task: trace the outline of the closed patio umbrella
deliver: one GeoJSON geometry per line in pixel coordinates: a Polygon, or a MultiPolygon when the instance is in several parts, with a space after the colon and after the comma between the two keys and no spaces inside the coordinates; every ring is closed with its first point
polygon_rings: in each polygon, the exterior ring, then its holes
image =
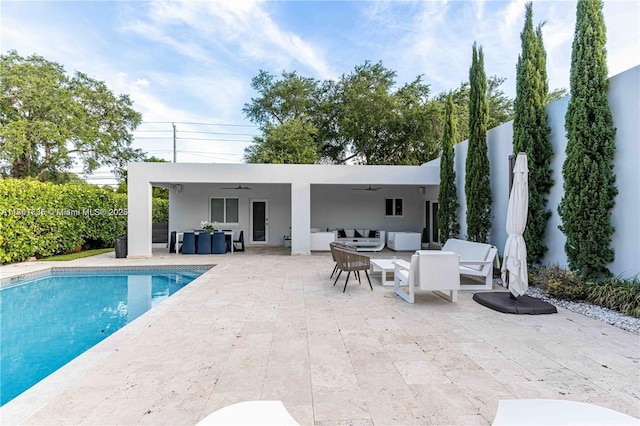
{"type": "Polygon", "coordinates": [[[504,285],[508,288],[512,295],[517,298],[525,293],[528,287],[527,254],[525,241],[523,236],[527,221],[528,207],[528,174],[527,157],[525,153],[518,153],[514,169],[514,181],[510,194],[506,223],[506,230],[508,235],[505,246],[503,263],[501,272],[504,285]]]}

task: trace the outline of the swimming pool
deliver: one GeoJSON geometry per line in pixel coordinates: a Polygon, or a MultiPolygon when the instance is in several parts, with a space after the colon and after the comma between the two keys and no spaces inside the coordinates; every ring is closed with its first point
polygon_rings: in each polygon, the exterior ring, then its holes
{"type": "Polygon", "coordinates": [[[170,296],[182,288],[209,269],[210,265],[202,268],[190,266],[187,270],[174,267],[170,269],[156,268],[117,270],[110,269],[58,270],[5,283],[0,291],[0,349],[1,354],[0,377],[0,407],[50,374],[170,296]]]}

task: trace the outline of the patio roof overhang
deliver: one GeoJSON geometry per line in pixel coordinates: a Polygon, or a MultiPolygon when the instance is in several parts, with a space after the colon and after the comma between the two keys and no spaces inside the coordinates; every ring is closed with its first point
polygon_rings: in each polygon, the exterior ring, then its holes
{"type": "Polygon", "coordinates": [[[309,234],[311,213],[310,193],[312,185],[399,185],[422,186],[439,185],[439,161],[435,160],[420,166],[368,166],[346,165],[285,165],[263,164],[218,164],[196,163],[128,163],[128,252],[130,257],[151,257],[151,190],[153,186],[167,188],[179,192],[184,185],[195,183],[228,184],[232,185],[245,184],[285,184],[291,187],[291,221],[292,255],[310,254],[309,234]]]}

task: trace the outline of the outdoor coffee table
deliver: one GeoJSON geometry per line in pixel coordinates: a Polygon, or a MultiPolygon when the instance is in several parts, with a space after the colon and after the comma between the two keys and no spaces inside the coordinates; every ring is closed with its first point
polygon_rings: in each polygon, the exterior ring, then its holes
{"type": "Polygon", "coordinates": [[[377,272],[381,272],[381,281],[383,286],[394,286],[394,268],[393,259],[371,259],[370,262],[371,269],[371,273],[377,272]]]}

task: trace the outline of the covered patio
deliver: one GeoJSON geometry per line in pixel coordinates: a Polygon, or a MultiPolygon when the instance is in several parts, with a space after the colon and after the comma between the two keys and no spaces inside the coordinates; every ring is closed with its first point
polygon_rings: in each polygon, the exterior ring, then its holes
{"type": "Polygon", "coordinates": [[[130,163],[128,169],[128,256],[133,257],[150,256],[152,252],[151,191],[153,186],[169,188],[169,231],[197,230],[203,220],[219,222],[221,227],[243,232],[248,245],[283,246],[286,237],[290,238],[292,255],[307,255],[311,253],[310,232],[312,228],[323,230],[341,228],[351,228],[419,232],[431,222],[425,216],[430,212],[425,203],[437,202],[439,182],[439,160],[419,166],[358,166],[314,165],[143,163],[130,163]],[[401,215],[390,214],[385,210],[387,202],[402,203],[401,215]]]}
{"type": "MultiPolygon", "coordinates": [[[[288,248],[263,247],[236,254],[192,256],[168,254],[165,248],[154,248],[153,257],[142,259],[115,259],[113,253],[67,262],[63,266],[93,266],[216,263],[205,275],[1,409],[3,424],[194,424],[212,412],[229,404],[250,400],[279,400],[301,425],[358,424],[366,425],[465,424],[492,424],[500,399],[550,398],[586,402],[606,407],[640,418],[639,336],[561,308],[557,315],[521,316],[499,314],[472,301],[472,292],[460,292],[458,303],[450,303],[430,293],[419,293],[411,306],[373,277],[373,292],[368,285],[349,284],[346,293],[328,277],[334,265],[328,252],[293,258],[288,248]]],[[[3,276],[56,265],[41,261],[4,267],[3,276]]],[[[384,251],[372,256],[389,257],[396,252],[384,251]]],[[[410,253],[402,252],[396,255],[407,258],[410,253]]]]}

